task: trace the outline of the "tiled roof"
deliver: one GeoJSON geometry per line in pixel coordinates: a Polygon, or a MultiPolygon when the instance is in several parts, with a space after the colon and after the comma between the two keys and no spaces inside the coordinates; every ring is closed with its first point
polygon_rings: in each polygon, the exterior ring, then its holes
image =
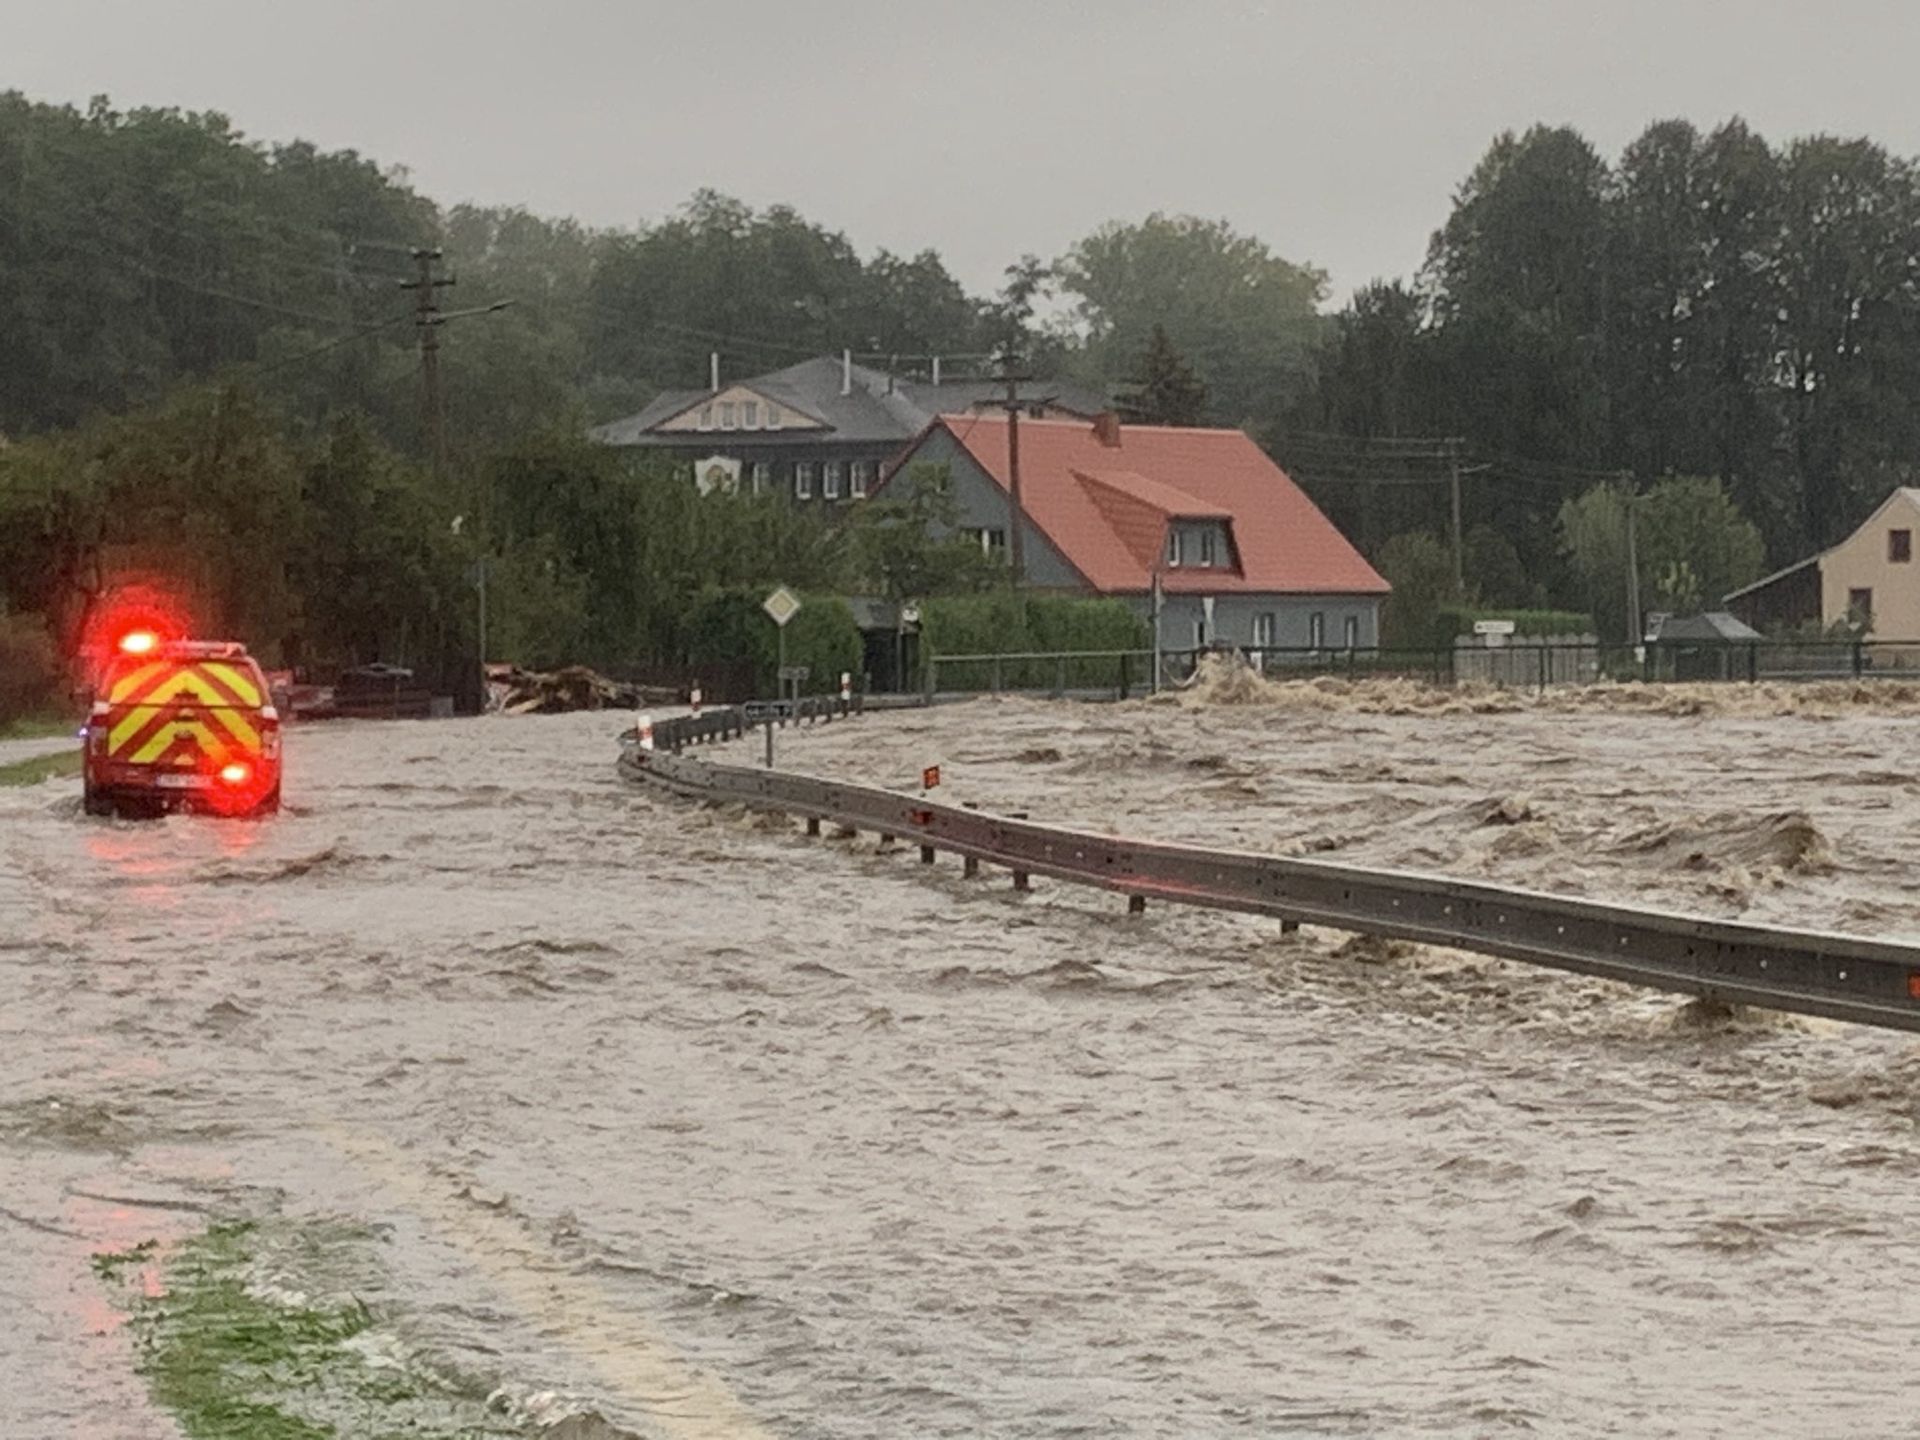
{"type": "MultiPolygon", "coordinates": [[[[1161,583],[1168,592],[1386,594],[1391,587],[1287,475],[1243,431],[1121,425],[1118,446],[1104,444],[1092,425],[1071,421],[1023,420],[1020,424],[1022,499],[1027,515],[1095,589],[1109,593],[1150,589],[1168,518],[1229,519],[1239,569],[1184,567],[1164,569],[1161,583]]],[[[1008,487],[1007,422],[997,414],[943,416],[939,421],[1003,491],[1008,487]]]]}

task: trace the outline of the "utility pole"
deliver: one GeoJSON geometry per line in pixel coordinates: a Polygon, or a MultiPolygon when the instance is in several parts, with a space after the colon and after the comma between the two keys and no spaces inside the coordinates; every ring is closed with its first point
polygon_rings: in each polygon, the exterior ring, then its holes
{"type": "Polygon", "coordinates": [[[1014,373],[1009,362],[1000,378],[1007,388],[1004,398],[977,401],[978,405],[1004,409],[1008,418],[1009,508],[1010,514],[1009,553],[1012,584],[1017,591],[1024,583],[1024,509],[1021,482],[1018,417],[1023,404],[1037,408],[1045,406],[1053,397],[1019,399],[1018,385],[1033,376],[1014,373]]]}
{"type": "Polygon", "coordinates": [[[438,484],[444,484],[446,473],[446,437],[445,414],[438,362],[438,327],[444,320],[437,303],[437,290],[455,284],[453,277],[436,275],[435,268],[442,255],[440,249],[416,248],[411,253],[418,270],[416,279],[400,282],[400,289],[415,291],[415,320],[421,352],[423,418],[429,442],[434,477],[438,484]]]}
{"type": "Polygon", "coordinates": [[[1638,494],[1630,474],[1623,472],[1621,479],[1626,486],[1625,521],[1627,560],[1627,615],[1630,645],[1637,647],[1644,642],[1644,630],[1641,614],[1641,594],[1637,552],[1636,518],[1638,494]]]}
{"type": "Polygon", "coordinates": [[[1451,510],[1451,544],[1456,598],[1465,598],[1460,451],[1461,441],[1457,438],[1447,440],[1451,510]]]}

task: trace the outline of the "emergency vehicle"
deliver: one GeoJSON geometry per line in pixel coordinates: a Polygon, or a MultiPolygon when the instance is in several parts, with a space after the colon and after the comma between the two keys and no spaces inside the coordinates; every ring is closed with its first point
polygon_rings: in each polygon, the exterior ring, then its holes
{"type": "Polygon", "coordinates": [[[239,643],[164,639],[153,631],[137,630],[121,636],[97,680],[85,735],[84,760],[85,809],[91,814],[191,809],[223,815],[260,815],[278,810],[281,784],[281,721],[261,668],[239,643]]]}

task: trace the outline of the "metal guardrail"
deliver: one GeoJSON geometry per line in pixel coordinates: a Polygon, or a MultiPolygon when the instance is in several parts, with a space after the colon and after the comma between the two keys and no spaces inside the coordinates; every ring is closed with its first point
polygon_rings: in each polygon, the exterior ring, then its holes
{"type": "Polygon", "coordinates": [[[692,798],[802,815],[815,835],[823,821],[917,843],[927,864],[943,849],[965,857],[969,874],[983,861],[1010,869],[1017,888],[1037,874],[1126,894],[1136,910],[1150,899],[1275,916],[1291,927],[1304,923],[1468,951],[1705,998],[1891,1028],[1920,1031],[1920,944],[1700,918],[1412,873],[1094,834],[934,802],[923,797],[841,781],[700,760],[678,753],[687,743],[744,734],[744,712],[729,708],[656,725],[654,751],[627,744],[619,762],[622,775],[692,798]]]}

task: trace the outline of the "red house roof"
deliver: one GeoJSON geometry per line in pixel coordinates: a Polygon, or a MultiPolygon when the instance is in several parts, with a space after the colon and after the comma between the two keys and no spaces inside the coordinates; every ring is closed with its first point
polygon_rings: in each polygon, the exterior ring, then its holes
{"type": "MultiPolygon", "coordinates": [[[[1149,590],[1170,519],[1226,521],[1232,544],[1231,567],[1163,567],[1161,584],[1166,591],[1385,594],[1391,588],[1303,492],[1248,436],[1239,430],[1136,426],[1114,427],[1119,444],[1104,442],[1098,427],[1081,421],[1022,420],[1019,426],[1023,507],[1031,520],[1093,588],[1104,593],[1149,590]]],[[[1008,488],[1008,426],[1004,415],[958,415],[937,418],[926,434],[943,427],[1003,491],[1008,488]]]]}

